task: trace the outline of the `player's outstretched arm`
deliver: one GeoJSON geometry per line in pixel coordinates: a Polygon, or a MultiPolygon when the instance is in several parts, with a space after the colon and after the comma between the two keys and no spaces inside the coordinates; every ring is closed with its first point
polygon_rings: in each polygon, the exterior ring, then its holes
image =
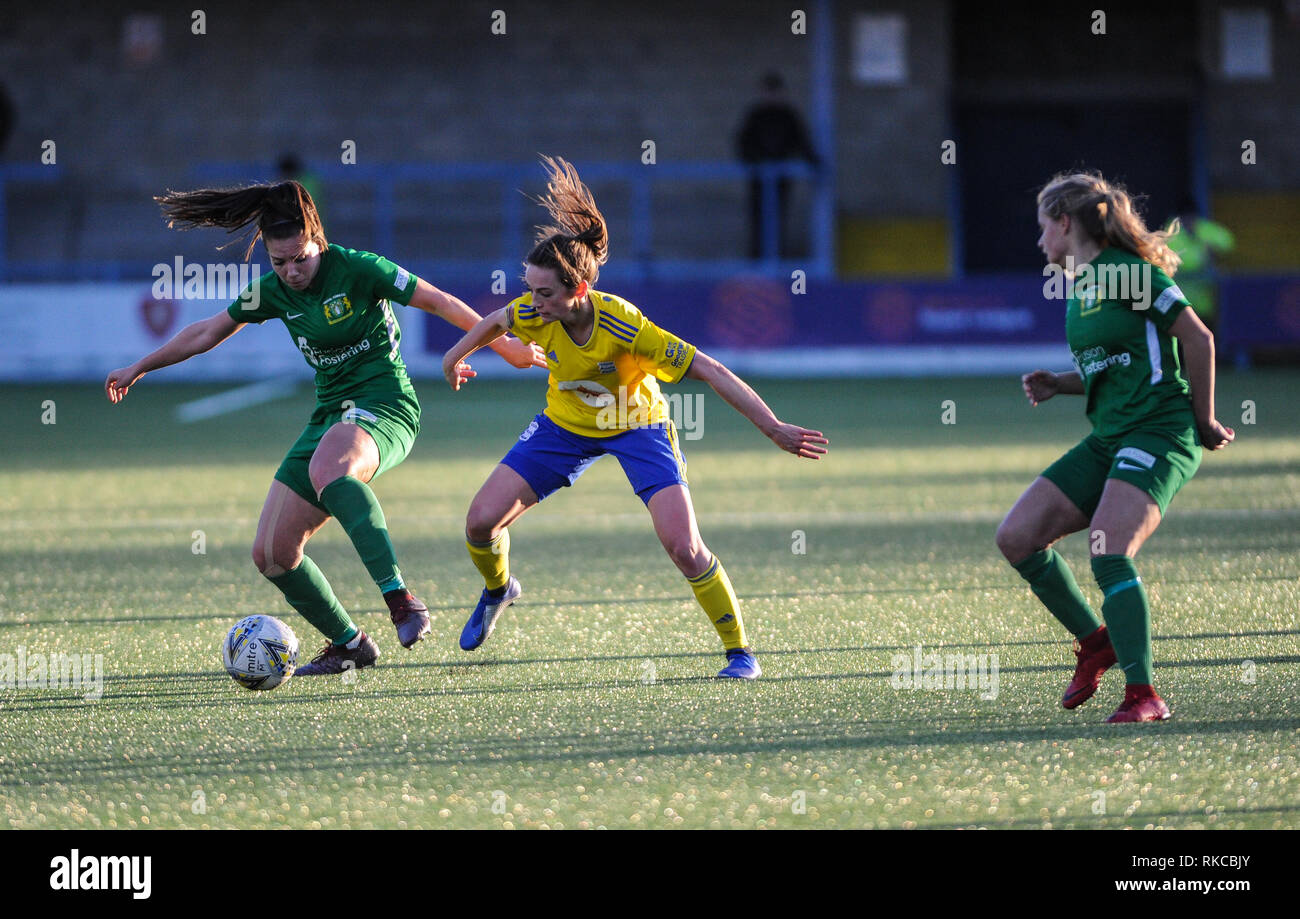
{"type": "Polygon", "coordinates": [[[1215,347],[1213,335],[1191,308],[1184,308],[1170,328],[1170,332],[1178,339],[1182,349],[1187,378],[1191,389],[1192,405],[1199,436],[1203,446],[1211,450],[1220,450],[1235,439],[1235,432],[1221,424],[1215,417],[1215,347]]]}
{"type": "Polygon", "coordinates": [[[1055,373],[1047,370],[1035,370],[1022,376],[1022,386],[1029,401],[1034,406],[1059,394],[1083,395],[1085,391],[1081,376],[1076,372],[1055,373]]]}
{"type": "Polygon", "coordinates": [[[125,398],[131,386],[148,372],[178,363],[210,350],[223,342],[242,328],[247,323],[238,323],[223,310],[210,318],[192,323],[184,328],[163,346],[127,367],[112,371],[106,379],[105,386],[107,397],[115,404],[125,398]]]}
{"type": "Polygon", "coordinates": [[[466,360],[471,354],[483,347],[490,345],[507,331],[506,307],[489,314],[472,327],[444,356],[442,366],[444,375],[454,391],[458,391],[463,383],[477,374],[466,360]]]}
{"type": "MultiPolygon", "coordinates": [[[[423,279],[419,279],[416,290],[412,296],[410,305],[443,319],[463,331],[472,330],[481,319],[478,313],[458,298],[435,287],[423,279]]],[[[490,343],[491,347],[505,360],[517,368],[546,367],[545,354],[533,343],[526,343],[514,338],[504,338],[490,343]]]]}
{"type": "Polygon", "coordinates": [[[756,392],[721,363],[698,351],[686,376],[708,383],[714,391],[782,449],[800,457],[818,459],[827,452],[828,439],[820,432],[781,422],[756,392]]]}

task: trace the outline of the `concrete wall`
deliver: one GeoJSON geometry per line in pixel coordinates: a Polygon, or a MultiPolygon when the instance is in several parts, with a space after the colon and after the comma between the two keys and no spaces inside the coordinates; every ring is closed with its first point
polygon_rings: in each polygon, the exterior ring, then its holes
{"type": "MultiPolygon", "coordinates": [[[[18,111],[17,125],[2,158],[36,163],[43,139],[54,139],[65,178],[57,187],[16,188],[9,198],[11,257],[121,259],[208,255],[221,234],[181,236],[165,231],[149,197],[165,188],[192,185],[190,166],[199,159],[266,160],[290,148],[310,159],[337,159],[343,140],[356,140],[359,161],[532,160],[539,151],[564,153],[574,159],[639,161],[643,140],[655,140],[659,161],[732,158],[734,133],[764,71],[780,69],[805,113],[810,112],[811,40],[790,31],[792,3],[763,0],[525,3],[375,2],[204,3],[207,35],[192,35],[190,9],[152,0],[92,7],[55,0],[7,18],[0,28],[0,72],[18,111]],[[129,12],[160,15],[163,47],[156,62],[133,65],[122,50],[129,12]],[[491,34],[495,8],[506,12],[506,35],[491,34]]],[[[954,82],[954,22],[963,20],[952,0],[835,0],[837,210],[844,217],[945,217],[951,176],[939,163],[939,143],[949,135],[954,82]],[[860,13],[905,12],[911,80],[902,87],[862,87],[849,74],[853,23],[860,13]]],[[[1256,191],[1300,186],[1300,29],[1280,3],[1259,4],[1273,13],[1275,80],[1264,84],[1227,83],[1215,75],[1220,3],[1203,0],[1192,12],[1199,49],[1163,47],[1160,33],[1125,46],[1152,80],[1107,77],[1077,67],[1068,81],[989,80],[989,94],[1177,92],[1188,80],[1184,58],[1202,68],[1210,175],[1216,185],[1256,191]],[[1240,140],[1259,143],[1258,166],[1240,165],[1240,140]]],[[[495,188],[407,189],[399,196],[399,258],[496,256],[499,245],[500,196],[495,188]]],[[[656,199],[656,254],[740,256],[746,246],[743,184],[667,187],[656,199]]],[[[369,201],[352,189],[326,187],[327,229],[339,241],[365,248],[370,237],[369,201]]],[[[614,229],[614,253],[627,244],[628,200],[620,190],[596,186],[614,229]]],[[[1018,20],[1005,4],[987,4],[991,33],[1014,49],[1018,20]]]]}
{"type": "Polygon", "coordinates": [[[1300,191],[1300,9],[1294,4],[1271,3],[1235,4],[1201,1],[1198,9],[1202,36],[1200,52],[1205,74],[1206,149],[1211,185],[1217,191],[1300,191]],[[1221,71],[1222,46],[1221,15],[1224,8],[1268,10],[1271,20],[1273,78],[1269,80],[1228,80],[1221,71]],[[1242,141],[1248,139],[1257,142],[1255,165],[1242,164],[1242,141]]]}
{"type": "MultiPolygon", "coordinates": [[[[35,190],[12,211],[14,255],[30,257],[49,247],[94,258],[145,256],[156,249],[189,251],[196,246],[162,231],[149,195],[193,183],[187,170],[196,159],[269,159],[290,148],[310,159],[338,159],[343,140],[356,141],[358,162],[465,160],[530,161],[542,150],[576,159],[640,161],[643,140],[654,140],[659,161],[732,158],[734,133],[765,69],[784,70],[797,100],[808,95],[808,39],[790,32],[790,5],[766,2],[614,4],[585,1],[552,4],[387,2],[361,5],[321,0],[272,4],[205,3],[207,35],[192,35],[189,9],[141,1],[126,8],[163,17],[163,49],[156,63],[132,66],[121,52],[126,15],[111,3],[97,9],[54,3],[22,16],[0,35],[0,67],[18,109],[18,125],[5,153],[6,160],[36,161],[42,140],[53,139],[69,181],[54,203],[35,190]],[[493,7],[505,7],[506,35],[492,34],[493,7]]],[[[399,200],[402,225],[416,234],[407,252],[496,249],[500,195],[493,189],[457,196],[413,188],[399,200]]],[[[667,188],[656,204],[662,218],[655,245],[671,256],[705,248],[738,255],[744,246],[743,185],[726,188],[667,188]]],[[[345,190],[327,189],[330,233],[364,247],[368,226],[367,201],[345,190]]],[[[607,205],[616,230],[628,204],[612,194],[607,205]]]]}

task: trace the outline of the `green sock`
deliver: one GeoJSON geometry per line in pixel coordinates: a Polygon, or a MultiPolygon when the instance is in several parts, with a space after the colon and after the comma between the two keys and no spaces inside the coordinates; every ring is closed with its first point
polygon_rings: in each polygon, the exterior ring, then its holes
{"type": "Polygon", "coordinates": [[[368,485],[351,476],[343,476],[327,485],[320,493],[321,504],[339,521],[348,535],[373,580],[384,593],[404,587],[382,510],[373,492],[368,485]]]}
{"type": "Polygon", "coordinates": [[[337,599],[324,575],[310,558],[304,555],[300,564],[293,570],[268,578],[284,595],[289,604],[303,616],[314,627],[335,644],[342,644],[353,638],[359,630],[337,599]]]}
{"type": "Polygon", "coordinates": [[[1071,570],[1063,558],[1052,549],[1047,547],[1012,565],[1029,584],[1032,591],[1053,615],[1077,638],[1082,639],[1098,629],[1102,624],[1080,591],[1071,570]]]}
{"type": "Polygon", "coordinates": [[[1105,596],[1102,612],[1119,663],[1123,669],[1128,684],[1152,684],[1153,670],[1149,602],[1133,561],[1125,555],[1103,555],[1092,558],[1093,573],[1105,596]]]}

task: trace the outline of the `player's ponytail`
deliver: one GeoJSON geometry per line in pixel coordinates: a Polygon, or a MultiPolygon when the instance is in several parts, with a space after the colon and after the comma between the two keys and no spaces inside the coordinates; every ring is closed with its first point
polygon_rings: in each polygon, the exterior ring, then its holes
{"type": "Polygon", "coordinates": [[[605,219],[596,205],[589,189],[580,179],[575,168],[562,158],[543,157],[548,173],[547,194],[534,200],[547,209],[555,225],[539,227],[535,245],[525,260],[526,264],[556,270],[560,282],[571,290],[583,281],[594,283],[598,276],[599,267],[608,260],[608,233],[605,219]]]}
{"type": "Polygon", "coordinates": [[[245,258],[249,257],[258,238],[280,239],[293,238],[304,233],[324,250],[328,245],[321,221],[311,196],[299,182],[291,180],[276,184],[257,184],[243,187],[184,191],[170,191],[153,199],[159,203],[170,228],[222,227],[233,233],[255,224],[255,229],[249,238],[245,258]]]}
{"type": "Polygon", "coordinates": [[[1182,260],[1168,245],[1168,239],[1180,230],[1176,219],[1167,231],[1149,230],[1142,218],[1133,207],[1133,199],[1121,185],[1108,182],[1098,172],[1057,174],[1042,188],[1037,197],[1038,205],[1048,218],[1057,219],[1067,214],[1080,223],[1086,235],[1101,246],[1112,246],[1123,249],[1164,270],[1169,275],[1173,277],[1182,260]]]}

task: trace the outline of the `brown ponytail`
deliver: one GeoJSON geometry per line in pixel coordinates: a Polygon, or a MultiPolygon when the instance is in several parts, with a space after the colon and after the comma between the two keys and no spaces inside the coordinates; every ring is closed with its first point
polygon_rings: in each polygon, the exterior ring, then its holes
{"type": "Polygon", "coordinates": [[[1149,230],[1142,218],[1134,209],[1131,197],[1123,186],[1108,182],[1097,172],[1057,174],[1042,188],[1037,197],[1038,205],[1047,217],[1057,219],[1067,214],[1079,222],[1087,236],[1100,245],[1121,248],[1162,269],[1172,277],[1181,263],[1181,258],[1168,247],[1168,239],[1181,229],[1176,219],[1166,231],[1149,230]]]}
{"type": "Polygon", "coordinates": [[[599,267],[608,260],[608,233],[605,219],[597,207],[589,189],[581,181],[574,167],[562,158],[543,157],[548,173],[547,195],[532,199],[547,209],[555,224],[539,228],[535,246],[525,260],[525,264],[554,269],[563,285],[570,289],[576,288],[583,280],[593,284],[598,277],[599,267]]]}
{"type": "Polygon", "coordinates": [[[304,233],[323,249],[329,246],[319,216],[311,196],[299,182],[290,180],[277,184],[259,184],[242,187],[219,189],[201,189],[180,192],[170,191],[153,199],[159,203],[170,228],[222,227],[233,233],[255,223],[256,228],[249,238],[244,258],[248,259],[258,238],[280,239],[293,238],[304,233]]]}

